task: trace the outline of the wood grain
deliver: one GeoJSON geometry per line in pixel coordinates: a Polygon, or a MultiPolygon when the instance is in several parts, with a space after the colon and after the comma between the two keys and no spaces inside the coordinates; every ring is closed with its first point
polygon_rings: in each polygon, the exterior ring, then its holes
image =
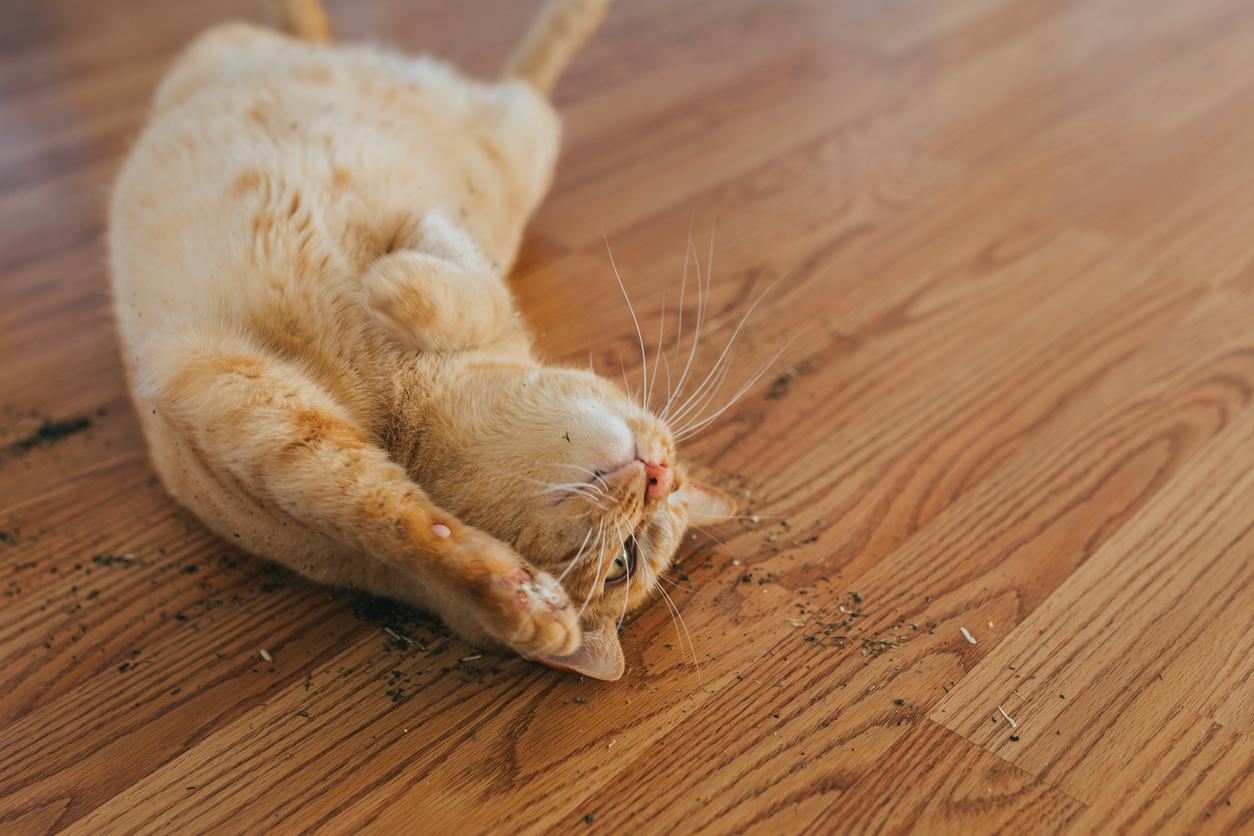
{"type": "MultiPolygon", "coordinates": [[[[106,190],[168,61],[198,31],[224,18],[265,19],[261,2],[15,0],[0,18],[0,688],[0,830],[6,833],[226,831],[697,832],[1247,832],[1254,827],[1254,229],[1254,9],[1246,0],[915,3],[737,0],[621,1],[557,92],[568,136],[553,194],[538,214],[515,271],[516,291],[547,355],[641,380],[636,334],[610,273],[604,235],[626,277],[651,354],[662,344],[678,368],[679,281],[690,241],[712,278],[698,367],[706,370],[756,298],[765,294],[740,334],[726,395],[784,348],[765,376],[685,449],[700,471],[742,497],[745,518],[687,542],[673,596],[684,625],[659,601],[624,628],[628,671],[620,683],[590,683],[469,649],[438,626],[284,574],[216,539],[160,491],[127,401],[109,313],[102,233],[106,190]]],[[[330,2],[339,35],[435,51],[477,74],[491,74],[539,4],[533,0],[330,2]]],[[[690,336],[697,305],[691,269],[683,315],[690,336]]]]}

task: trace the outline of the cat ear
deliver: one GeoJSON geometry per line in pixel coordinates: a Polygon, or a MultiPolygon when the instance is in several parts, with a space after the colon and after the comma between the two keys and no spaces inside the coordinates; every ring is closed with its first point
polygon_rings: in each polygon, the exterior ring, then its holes
{"type": "Polygon", "coordinates": [[[735,500],[727,493],[719,489],[690,479],[686,481],[680,492],[697,524],[708,524],[724,522],[734,516],[736,509],[735,500]]]}
{"type": "Polygon", "coordinates": [[[585,629],[580,647],[574,653],[564,656],[540,656],[535,659],[551,667],[600,680],[611,681],[620,679],[623,675],[625,662],[615,623],[612,619],[594,629],[585,629]]]}

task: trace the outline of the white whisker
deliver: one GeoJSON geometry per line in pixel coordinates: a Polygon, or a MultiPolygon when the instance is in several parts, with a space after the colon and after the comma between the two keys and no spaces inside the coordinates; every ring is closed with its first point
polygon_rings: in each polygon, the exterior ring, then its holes
{"type": "Polygon", "coordinates": [[[538,493],[549,493],[561,491],[576,490],[592,490],[601,493],[605,492],[597,485],[587,481],[579,482],[557,483],[549,482],[539,479],[523,477],[528,481],[546,488],[547,489],[538,493]]]}
{"type": "Polygon", "coordinates": [[[659,335],[655,352],[655,357],[652,374],[648,389],[645,396],[644,409],[647,411],[651,402],[652,391],[657,381],[659,369],[659,364],[664,354],[663,347],[664,330],[666,318],[666,301],[664,296],[663,298],[659,328],[659,335]]]}
{"type": "Polygon", "coordinates": [[[691,652],[698,681],[699,689],[703,691],[703,684],[701,674],[699,661],[691,635],[682,616],[677,606],[666,591],[659,585],[658,590],[668,604],[683,631],[683,635],[687,637],[687,643],[691,652]]]}
{"type": "Polygon", "coordinates": [[[554,484],[535,479],[527,480],[544,486],[544,490],[539,491],[533,495],[538,496],[557,493],[562,493],[572,497],[577,496],[584,498],[590,503],[603,510],[609,510],[600,500],[604,499],[613,501],[613,498],[597,487],[588,483],[576,483],[554,484]]]}
{"type": "Polygon", "coordinates": [[[773,365],[793,341],[789,340],[784,346],[779,349],[761,369],[748,380],[726,404],[711,415],[702,419],[696,424],[686,428],[680,433],[675,434],[677,439],[688,438],[698,432],[720,416],[740,399],[762,376],[773,365]]]}
{"type": "Polygon", "coordinates": [[[577,563],[593,533],[590,527],[580,547],[572,559],[568,563],[566,567],[557,579],[559,585],[570,571],[577,563]]]}
{"type": "MultiPolygon", "coordinates": [[[[757,298],[744,313],[728,339],[727,343],[711,371],[711,375],[725,359],[752,313],[774,288],[777,282],[772,282],[757,298]]],[[[677,420],[681,415],[685,414],[694,397],[701,391],[700,386],[677,410],[670,420],[677,420]]],[[[710,375],[707,375],[706,382],[710,381],[710,375]]]]}
{"type": "Polygon", "coordinates": [[[691,594],[695,595],[700,593],[693,585],[682,583],[663,573],[658,575],[658,581],[667,583],[678,589],[681,589],[691,594]]]}
{"type": "Polygon", "coordinates": [[[602,568],[606,556],[609,552],[605,550],[604,533],[604,525],[598,533],[598,539],[597,548],[601,553],[597,561],[597,569],[595,574],[587,596],[576,617],[581,618],[601,582],[602,572],[602,568]]]}
{"type": "Polygon", "coordinates": [[[607,236],[603,232],[604,239],[612,269],[630,313],[637,332],[641,354],[642,376],[641,393],[648,389],[648,363],[644,340],[637,316],[615,262],[607,236]]]}
{"type": "MultiPolygon", "coordinates": [[[[705,315],[709,300],[709,292],[706,282],[704,282],[700,263],[692,243],[690,234],[688,242],[688,253],[692,258],[696,270],[698,287],[697,317],[693,338],[686,363],[676,386],[674,394],[670,397],[660,413],[660,419],[666,420],[674,400],[680,397],[696,356],[703,328],[705,315]]],[[[685,279],[688,260],[686,255],[685,266],[685,279]]]]}
{"type": "Polygon", "coordinates": [[[660,353],[659,356],[661,356],[663,360],[663,364],[666,374],[666,379],[667,397],[668,403],[670,398],[672,390],[671,385],[671,372],[668,359],[664,353],[660,353]]]}
{"type": "Polygon", "coordinates": [[[624,385],[624,390],[630,400],[637,400],[634,391],[628,382],[628,378],[625,369],[625,363],[620,353],[619,357],[620,363],[620,368],[624,385]]]}
{"type": "Polygon", "coordinates": [[[672,417],[669,422],[676,434],[698,417],[708,404],[721,390],[730,372],[735,354],[734,349],[727,357],[727,361],[722,365],[721,369],[716,367],[711,373],[713,378],[703,394],[699,390],[692,395],[696,400],[672,417]]]}
{"type": "Polygon", "coordinates": [[[678,356],[682,356],[683,317],[684,313],[684,305],[686,290],[686,284],[690,259],[690,252],[692,244],[692,224],[690,220],[688,236],[688,242],[685,250],[684,265],[681,280],[681,288],[679,301],[678,320],[676,338],[676,351],[678,356]]]}
{"type": "Polygon", "coordinates": [[[577,470],[590,476],[591,480],[579,484],[592,488],[600,489],[605,494],[607,499],[612,499],[611,486],[607,479],[605,478],[605,474],[595,470],[571,463],[556,463],[551,466],[571,468],[577,470]]]}
{"type": "MultiPolygon", "coordinates": [[[[626,575],[623,588],[624,592],[623,609],[617,622],[616,629],[621,630],[624,621],[627,613],[628,603],[630,599],[631,569],[631,560],[626,561],[626,575]]],[[[637,549],[641,545],[637,543],[637,549]]]]}

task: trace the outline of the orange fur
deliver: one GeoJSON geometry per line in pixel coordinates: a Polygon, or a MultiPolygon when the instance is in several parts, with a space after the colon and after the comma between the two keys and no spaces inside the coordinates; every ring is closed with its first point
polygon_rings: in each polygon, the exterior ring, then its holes
{"type": "Polygon", "coordinates": [[[557,115],[532,85],[516,80],[477,84],[432,61],[363,48],[318,45],[248,26],[228,25],[205,33],[181,56],[157,92],[154,113],[117,182],[110,211],[110,249],[115,305],[131,388],[157,470],[170,492],[223,537],[322,582],[359,587],[429,608],[472,641],[510,646],[526,655],[602,677],[621,675],[622,659],[613,623],[647,598],[677,549],[691,512],[712,516],[730,511],[727,499],[684,478],[669,429],[613,384],[588,372],[545,366],[536,359],[504,279],[527,219],[549,186],[558,145],[557,115]],[[645,468],[637,459],[673,463],[676,489],[667,496],[647,496],[645,468]],[[606,583],[611,564],[630,537],[640,546],[634,574],[624,583],[606,583]],[[544,490],[546,483],[586,483],[567,495],[544,490]]]}

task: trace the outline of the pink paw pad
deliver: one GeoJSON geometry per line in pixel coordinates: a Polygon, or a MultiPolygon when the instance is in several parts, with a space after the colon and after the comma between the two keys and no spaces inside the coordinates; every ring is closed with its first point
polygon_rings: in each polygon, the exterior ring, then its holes
{"type": "Polygon", "coordinates": [[[521,609],[529,611],[544,609],[552,612],[565,604],[565,599],[560,587],[552,576],[542,571],[533,577],[526,570],[520,569],[505,576],[504,581],[507,586],[513,588],[516,601],[521,609]]]}
{"type": "Polygon", "coordinates": [[[432,533],[441,538],[446,538],[450,537],[452,533],[449,527],[441,523],[434,523],[431,527],[432,533]]]}

